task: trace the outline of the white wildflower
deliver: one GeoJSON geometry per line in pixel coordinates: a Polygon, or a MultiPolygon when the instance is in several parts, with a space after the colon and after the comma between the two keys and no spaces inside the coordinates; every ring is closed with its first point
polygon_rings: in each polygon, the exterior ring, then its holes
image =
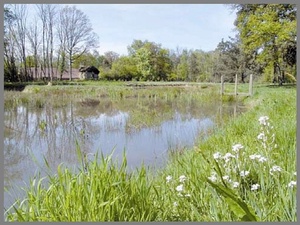
{"type": "Polygon", "coordinates": [[[223,156],[219,153],[221,152],[217,152],[213,154],[213,158],[216,159],[218,159],[222,157],[223,156]]]}
{"type": "Polygon", "coordinates": [[[189,194],[185,194],[185,197],[191,197],[191,195],[189,194]]]}
{"type": "Polygon", "coordinates": [[[266,139],[266,137],[264,133],[262,133],[264,132],[260,133],[257,137],[258,140],[261,140],[265,141],[266,139]]]}
{"type": "Polygon", "coordinates": [[[234,152],[238,152],[240,149],[245,148],[240,144],[236,144],[232,146],[232,149],[234,152]]]}
{"type": "Polygon", "coordinates": [[[237,188],[239,186],[239,182],[233,182],[232,185],[233,188],[237,188]]]}
{"type": "Polygon", "coordinates": [[[257,189],[261,186],[258,184],[253,184],[251,187],[252,192],[254,190],[259,190],[257,189]]]}
{"type": "Polygon", "coordinates": [[[250,155],[249,158],[252,160],[261,158],[261,155],[255,154],[254,155],[250,155]]]}
{"type": "Polygon", "coordinates": [[[182,175],[179,177],[179,181],[182,183],[186,180],[186,176],[184,175],[182,175]]]}
{"type": "Polygon", "coordinates": [[[213,182],[215,182],[217,180],[216,173],[212,173],[210,177],[207,178],[213,182]]]}
{"type": "Polygon", "coordinates": [[[177,185],[176,189],[178,192],[182,192],[183,190],[183,185],[182,184],[178,186],[177,185]]]}
{"type": "Polygon", "coordinates": [[[172,180],[172,176],[168,175],[166,178],[166,182],[168,183],[172,180]]]}
{"type": "Polygon", "coordinates": [[[249,175],[249,171],[241,171],[240,174],[241,177],[245,177],[245,176],[249,175]]]}
{"type": "Polygon", "coordinates": [[[259,162],[263,162],[267,161],[267,158],[266,158],[262,156],[258,159],[259,162]]]}
{"type": "Polygon", "coordinates": [[[230,153],[226,153],[223,157],[223,160],[224,158],[225,162],[227,162],[231,159],[229,158],[235,158],[235,156],[230,153]]]}
{"type": "Polygon", "coordinates": [[[226,180],[229,181],[229,177],[230,176],[226,175],[222,177],[224,179],[222,180],[226,180]]]}
{"type": "Polygon", "coordinates": [[[297,176],[297,172],[294,172],[294,175],[297,176]]]}
{"type": "Polygon", "coordinates": [[[265,126],[270,124],[266,122],[270,119],[269,118],[268,116],[261,116],[259,119],[259,121],[261,125],[265,125],[265,126]]]}
{"type": "Polygon", "coordinates": [[[287,186],[292,188],[297,185],[297,182],[296,181],[292,181],[288,184],[289,185],[287,186]]]}
{"type": "Polygon", "coordinates": [[[173,203],[174,207],[177,207],[179,205],[177,204],[179,203],[175,202],[173,203]]]}
{"type": "Polygon", "coordinates": [[[282,168],[276,165],[274,166],[270,169],[270,173],[272,176],[273,172],[281,172],[282,169],[280,169],[282,168]]]}

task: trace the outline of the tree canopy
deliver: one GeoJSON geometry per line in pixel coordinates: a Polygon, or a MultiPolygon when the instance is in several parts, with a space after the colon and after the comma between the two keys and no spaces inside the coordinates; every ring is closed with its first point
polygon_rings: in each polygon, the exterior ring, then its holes
{"type": "Polygon", "coordinates": [[[253,54],[255,51],[257,61],[261,63],[265,63],[268,68],[272,67],[274,78],[281,78],[280,70],[286,70],[288,66],[292,67],[296,65],[296,43],[297,39],[296,34],[297,29],[296,28],[297,24],[296,17],[296,6],[292,4],[237,4],[232,6],[237,10],[237,17],[235,23],[240,35],[243,51],[247,54],[253,54]]]}

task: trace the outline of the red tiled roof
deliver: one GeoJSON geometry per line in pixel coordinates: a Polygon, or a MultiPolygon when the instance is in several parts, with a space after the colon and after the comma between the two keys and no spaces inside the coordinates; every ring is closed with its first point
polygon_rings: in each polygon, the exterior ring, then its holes
{"type": "MultiPolygon", "coordinates": [[[[37,68],[37,77],[48,77],[48,73],[50,73],[50,68],[46,68],[45,67],[44,72],[40,69],[42,68],[37,68]]],[[[79,78],[79,70],[77,68],[73,68],[72,71],[72,78],[77,79],[79,78]]],[[[52,69],[53,73],[53,77],[56,78],[60,78],[60,72],[56,69],[58,68],[54,68],[52,69]]],[[[68,71],[64,71],[62,75],[62,79],[69,79],[69,75],[68,71]]],[[[35,68],[30,68],[31,73],[34,79],[36,77],[35,74],[35,68]]]]}

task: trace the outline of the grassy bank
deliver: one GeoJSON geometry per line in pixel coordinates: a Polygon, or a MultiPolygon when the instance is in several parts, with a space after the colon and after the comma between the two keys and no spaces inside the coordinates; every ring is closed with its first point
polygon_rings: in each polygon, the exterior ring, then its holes
{"type": "Polygon", "coordinates": [[[28,85],[22,92],[16,91],[4,91],[4,105],[6,110],[16,110],[17,107],[24,106],[30,111],[40,110],[47,107],[56,109],[66,107],[71,104],[76,106],[76,112],[82,116],[86,117],[91,111],[95,115],[102,113],[108,113],[112,114],[118,111],[128,112],[130,115],[128,126],[128,132],[137,129],[161,124],[163,120],[171,119],[175,108],[178,113],[195,115],[201,113],[205,115],[210,114],[208,106],[211,102],[215,102],[217,106],[221,104],[221,98],[218,92],[220,86],[212,84],[208,85],[198,84],[199,85],[186,83],[181,86],[165,86],[170,83],[165,83],[153,85],[152,82],[144,86],[144,82],[139,82],[139,86],[127,86],[128,83],[113,82],[109,83],[102,82],[98,82],[94,84],[90,81],[81,85],[73,85],[69,86],[63,85],[46,86],[32,85],[28,85]]]}
{"type": "Polygon", "coordinates": [[[121,165],[117,165],[108,158],[99,157],[100,161],[95,160],[89,163],[85,163],[85,158],[77,151],[83,165],[80,172],[76,174],[66,168],[60,167],[56,176],[49,176],[50,183],[46,189],[40,179],[33,179],[31,187],[27,191],[27,198],[16,202],[5,214],[6,221],[239,221],[243,220],[262,221],[296,221],[296,187],[294,182],[296,179],[296,88],[272,87],[256,87],[254,97],[245,99],[245,103],[249,111],[227,122],[221,129],[216,129],[210,137],[191,150],[175,152],[166,168],[154,174],[145,168],[141,168],[129,174],[126,169],[126,158],[121,165]]]}

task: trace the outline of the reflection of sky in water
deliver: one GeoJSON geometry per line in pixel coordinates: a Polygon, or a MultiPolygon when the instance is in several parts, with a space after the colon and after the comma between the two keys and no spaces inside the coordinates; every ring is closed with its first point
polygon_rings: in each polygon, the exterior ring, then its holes
{"type": "Polygon", "coordinates": [[[156,161],[160,164],[164,157],[166,157],[167,150],[188,147],[192,147],[199,132],[204,131],[213,125],[213,121],[209,118],[199,119],[192,118],[183,120],[177,112],[172,120],[164,121],[161,125],[149,128],[142,128],[139,130],[126,133],[126,121],[130,116],[126,113],[120,112],[112,117],[102,114],[97,118],[93,118],[93,123],[99,125],[101,131],[97,134],[93,136],[95,148],[92,150],[96,151],[100,149],[103,152],[108,154],[113,149],[115,149],[114,154],[121,157],[124,149],[125,149],[129,166],[136,166],[140,165],[142,161],[147,165],[150,165],[156,161]]]}
{"type": "MultiPolygon", "coordinates": [[[[83,117],[78,115],[68,107],[61,109],[54,109],[50,107],[46,107],[38,111],[31,111],[24,107],[18,107],[16,111],[12,112],[5,112],[5,126],[10,128],[10,133],[4,136],[5,181],[5,185],[16,196],[11,188],[24,186],[24,181],[29,185],[29,180],[36,172],[42,170],[33,160],[34,157],[44,170],[44,159],[47,160],[51,168],[55,171],[58,165],[62,163],[68,166],[78,165],[76,153],[75,140],[79,142],[81,150],[86,153],[94,153],[99,150],[108,156],[114,148],[114,157],[121,161],[124,149],[126,152],[128,167],[133,168],[141,165],[142,161],[147,166],[155,166],[159,167],[164,164],[167,157],[167,151],[171,149],[181,149],[185,147],[191,147],[195,144],[195,140],[200,132],[204,132],[214,124],[212,120],[206,117],[198,118],[194,118],[189,115],[182,115],[175,112],[172,119],[166,120],[159,125],[152,127],[143,127],[139,129],[127,131],[126,127],[131,114],[120,111],[116,111],[112,114],[98,113],[98,115],[83,117]],[[38,128],[41,121],[46,121],[47,125],[46,129],[44,133],[38,128]]],[[[8,206],[11,199],[5,193],[5,206],[8,206]]],[[[43,171],[41,175],[46,175],[43,171]]]]}

